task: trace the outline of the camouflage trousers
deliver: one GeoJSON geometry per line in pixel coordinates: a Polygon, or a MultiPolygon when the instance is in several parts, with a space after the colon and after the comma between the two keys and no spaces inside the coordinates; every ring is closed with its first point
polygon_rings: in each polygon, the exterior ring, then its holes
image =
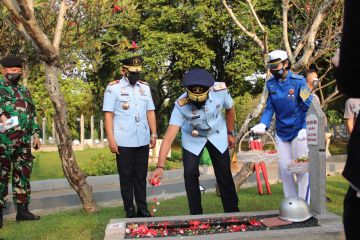
{"type": "Polygon", "coordinates": [[[29,203],[31,190],[30,185],[30,175],[32,168],[32,163],[34,158],[31,154],[31,145],[27,143],[22,143],[14,145],[6,146],[4,144],[0,144],[0,171],[1,169],[0,178],[0,206],[4,207],[7,200],[9,177],[12,170],[12,185],[13,199],[16,204],[20,203],[25,204],[29,203]]]}

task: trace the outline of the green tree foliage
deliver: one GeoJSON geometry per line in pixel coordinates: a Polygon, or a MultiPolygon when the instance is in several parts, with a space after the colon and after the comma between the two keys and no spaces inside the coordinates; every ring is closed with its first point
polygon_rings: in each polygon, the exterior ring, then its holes
{"type": "MultiPolygon", "coordinates": [[[[95,109],[95,104],[91,90],[93,84],[88,83],[77,77],[71,78],[64,76],[60,76],[61,80],[61,89],[64,95],[68,110],[68,114],[71,132],[73,138],[79,138],[79,122],[76,120],[83,114],[85,118],[85,127],[89,129],[90,128],[90,124],[89,120],[95,109]]],[[[37,109],[37,113],[40,120],[45,117],[47,120],[47,133],[50,134],[52,130],[51,125],[53,121],[54,111],[52,104],[45,88],[45,77],[42,73],[41,66],[37,66],[38,71],[32,71],[29,84],[33,99],[37,109]]]]}
{"type": "Polygon", "coordinates": [[[236,112],[236,119],[235,126],[236,130],[239,130],[243,122],[248,114],[256,103],[254,103],[254,100],[250,93],[246,92],[243,96],[239,96],[234,98],[234,104],[236,112]]]}
{"type": "MultiPolygon", "coordinates": [[[[109,82],[120,77],[121,59],[137,54],[142,55],[145,61],[142,76],[150,84],[155,102],[160,135],[164,132],[175,100],[182,92],[181,79],[187,69],[198,67],[211,71],[217,80],[226,82],[233,97],[246,101],[257,96],[262,90],[264,81],[261,77],[256,81],[248,81],[245,77],[265,72],[263,60],[257,45],[236,27],[220,1],[204,0],[134,0],[85,0],[74,3],[68,11],[61,46],[60,66],[63,71],[62,85],[67,93],[63,92],[70,108],[69,115],[72,132],[76,131],[76,115],[82,107],[95,115],[96,122],[103,116],[101,110],[104,90],[109,82]],[[85,89],[83,94],[88,94],[87,99],[82,95],[81,100],[77,102],[72,87],[85,89]]],[[[9,15],[0,4],[2,21],[0,32],[0,55],[9,53],[5,50],[12,38],[10,47],[13,53],[21,51],[29,60],[30,77],[29,83],[33,91],[33,95],[39,99],[38,109],[40,117],[51,117],[52,108],[48,99],[40,99],[45,91],[43,85],[42,69],[38,67],[39,61],[32,52],[36,51],[24,39],[20,39],[10,30],[9,15]]],[[[282,21],[281,2],[277,0],[259,0],[252,2],[260,20],[268,31],[269,50],[283,48],[282,37],[282,21]]],[[[289,33],[292,45],[297,43],[303,27],[313,20],[318,4],[313,1],[296,1],[289,13],[289,33]],[[306,3],[310,3],[310,10],[306,10],[306,3]]],[[[35,3],[35,11],[45,31],[53,31],[58,9],[57,1],[37,1],[35,3]]],[[[243,1],[228,1],[237,17],[244,23],[246,28],[258,34],[260,38],[264,37],[247,4],[243,1]]],[[[331,15],[324,20],[324,27],[317,39],[319,44],[325,44],[324,37],[341,15],[341,9],[334,9],[331,15]]],[[[315,64],[321,73],[327,72],[328,59],[332,51],[330,51],[323,55],[321,59],[312,59],[311,64],[315,64]]],[[[239,120],[247,113],[245,101],[238,114],[239,120]]],[[[324,83],[332,80],[324,78],[324,83]]]]}

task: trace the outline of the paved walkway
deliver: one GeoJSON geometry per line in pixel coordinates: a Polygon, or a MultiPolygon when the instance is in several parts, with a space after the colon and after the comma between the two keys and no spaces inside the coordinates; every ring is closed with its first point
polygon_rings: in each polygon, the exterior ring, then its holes
{"type": "MultiPolygon", "coordinates": [[[[32,191],[32,201],[30,207],[34,212],[41,214],[49,213],[74,208],[80,208],[82,205],[75,191],[71,188],[66,179],[52,179],[54,180],[31,181],[32,191]]],[[[107,175],[109,176],[88,177],[86,181],[93,187],[94,197],[99,206],[103,206],[122,205],[118,175],[107,175]]],[[[160,199],[168,199],[185,194],[185,188],[183,178],[183,169],[171,170],[166,171],[160,187],[155,189],[148,185],[147,190],[149,201],[155,196],[160,199]],[[156,190],[153,195],[152,190],[156,190]]],[[[215,179],[212,167],[200,166],[200,184],[205,188],[207,192],[211,192],[215,191],[215,179]]],[[[327,174],[337,173],[341,173],[346,158],[345,154],[340,156],[332,157],[327,161],[327,174]]],[[[278,171],[277,163],[273,162],[267,166],[269,181],[271,184],[280,182],[278,171]]],[[[15,209],[11,200],[13,196],[9,195],[8,208],[4,210],[5,218],[13,218],[15,213],[15,209]]],[[[256,180],[253,174],[242,187],[246,187],[256,186],[256,180]]]]}

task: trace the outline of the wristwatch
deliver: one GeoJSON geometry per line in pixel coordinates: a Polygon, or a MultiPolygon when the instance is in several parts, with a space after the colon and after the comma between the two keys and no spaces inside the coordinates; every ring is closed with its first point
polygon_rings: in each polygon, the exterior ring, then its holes
{"type": "Polygon", "coordinates": [[[234,130],[232,131],[227,131],[227,134],[235,137],[236,136],[236,132],[234,130]]]}
{"type": "Polygon", "coordinates": [[[151,137],[158,138],[158,135],[155,133],[151,134],[151,137]]]}

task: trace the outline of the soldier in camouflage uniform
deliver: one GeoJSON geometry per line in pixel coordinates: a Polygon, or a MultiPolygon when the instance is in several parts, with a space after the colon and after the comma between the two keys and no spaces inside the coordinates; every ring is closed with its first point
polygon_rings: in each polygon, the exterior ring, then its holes
{"type": "Polygon", "coordinates": [[[18,84],[21,77],[23,61],[21,58],[10,56],[0,60],[1,69],[0,82],[0,164],[1,168],[0,177],[0,227],[2,227],[3,216],[2,213],[2,208],[4,208],[8,193],[8,185],[10,173],[12,167],[12,181],[13,199],[17,206],[16,221],[29,220],[37,220],[41,218],[33,214],[28,210],[28,206],[30,199],[30,175],[32,167],[32,161],[34,157],[31,154],[31,137],[34,136],[34,148],[37,149],[41,146],[38,136],[40,129],[36,119],[35,107],[29,92],[26,87],[18,84]],[[18,124],[8,125],[8,128],[5,127],[9,120],[17,118],[18,124]]]}

